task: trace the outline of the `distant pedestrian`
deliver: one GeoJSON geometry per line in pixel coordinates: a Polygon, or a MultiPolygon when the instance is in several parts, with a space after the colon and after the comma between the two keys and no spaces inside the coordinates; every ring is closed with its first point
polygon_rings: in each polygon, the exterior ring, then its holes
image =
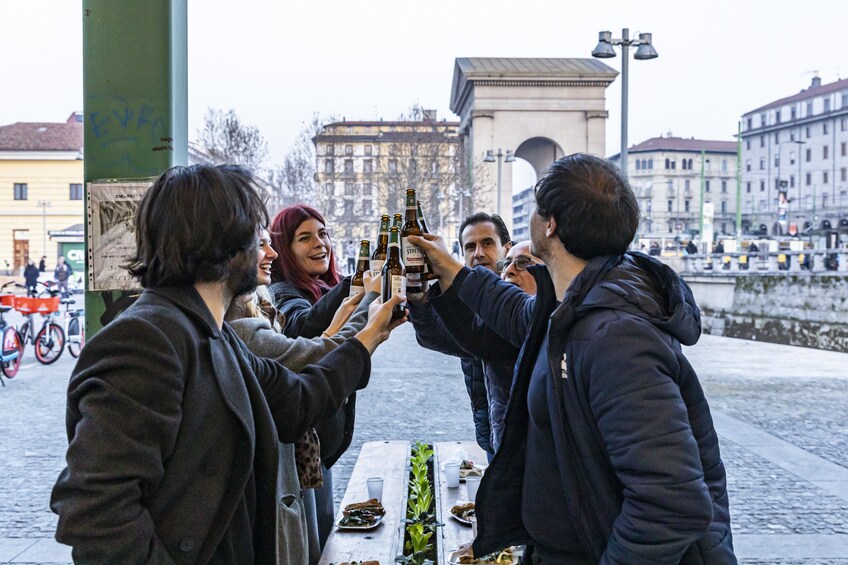
{"type": "Polygon", "coordinates": [[[46,256],[42,256],[39,263],[38,269],[40,273],[41,273],[45,272],[46,268],[46,256]]]}
{"type": "Polygon", "coordinates": [[[39,271],[33,260],[28,259],[24,272],[25,283],[27,295],[34,296],[37,294],[37,284],[39,275],[39,271]]]}
{"type": "Polygon", "coordinates": [[[345,245],[344,252],[346,259],[346,267],[347,274],[353,274],[356,269],[356,258],[357,250],[353,240],[348,240],[345,245]]]}
{"type": "Polygon", "coordinates": [[[57,286],[63,297],[68,296],[68,282],[73,271],[70,265],[65,262],[65,257],[60,255],[57,266],[54,271],[54,277],[57,282],[57,286]]]}
{"type": "Polygon", "coordinates": [[[719,254],[724,253],[724,248],[723,244],[721,241],[717,242],[714,248],[714,253],[719,254]]]}
{"type": "Polygon", "coordinates": [[[687,243],[685,250],[686,248],[686,252],[690,255],[693,255],[698,253],[698,249],[695,243],[691,240],[687,243]]]}
{"type": "Polygon", "coordinates": [[[661,253],[661,251],[659,243],[655,241],[650,242],[649,255],[654,256],[659,256],[661,253]]]}
{"type": "Polygon", "coordinates": [[[452,255],[458,259],[460,258],[460,247],[459,243],[456,239],[453,243],[452,250],[452,255]]]}

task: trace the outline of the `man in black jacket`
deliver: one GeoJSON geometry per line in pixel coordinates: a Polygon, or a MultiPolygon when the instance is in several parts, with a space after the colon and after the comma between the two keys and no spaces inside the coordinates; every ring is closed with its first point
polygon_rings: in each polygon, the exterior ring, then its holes
{"type": "Polygon", "coordinates": [[[425,250],[444,293],[451,290],[505,340],[522,343],[507,410],[503,441],[480,485],[477,497],[478,534],[473,547],[476,556],[510,545],[530,544],[534,564],[735,564],[725,474],[710,411],[695,372],[682,353],[681,344],[694,345],[700,334],[700,314],[688,286],[669,267],[642,253],[626,253],[638,226],[638,204],[624,175],[615,165],[594,156],[578,154],[561,158],[548,169],[536,186],[536,209],[530,219],[532,250],[548,267],[531,267],[539,289],[533,298],[481,269],[468,270],[454,260],[437,236],[410,239],[425,250]]]}
{"type": "Polygon", "coordinates": [[[253,290],[257,284],[258,228],[269,223],[265,206],[249,172],[237,166],[174,167],[161,175],[140,201],[136,219],[136,252],[127,267],[145,289],[139,299],[86,344],[69,381],[66,422],[69,442],[65,467],[52,491],[51,507],[59,516],[56,540],[72,546],[75,563],[278,563],[280,488],[278,441],[293,442],[317,422],[336,413],[348,395],[369,383],[371,354],[397,324],[390,321],[390,308],[401,299],[387,301],[367,327],[316,363],[295,374],[278,363],[253,356],[223,318],[233,298],[253,290]]]}

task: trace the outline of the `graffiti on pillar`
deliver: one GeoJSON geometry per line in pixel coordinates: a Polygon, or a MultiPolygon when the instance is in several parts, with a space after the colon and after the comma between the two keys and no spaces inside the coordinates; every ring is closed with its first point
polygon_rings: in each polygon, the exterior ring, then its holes
{"type": "Polygon", "coordinates": [[[144,176],[151,174],[146,158],[147,151],[173,150],[169,125],[162,111],[157,107],[152,98],[128,98],[117,96],[93,95],[88,99],[86,118],[89,150],[86,155],[86,160],[91,160],[101,168],[118,169],[124,172],[123,177],[144,176]]]}

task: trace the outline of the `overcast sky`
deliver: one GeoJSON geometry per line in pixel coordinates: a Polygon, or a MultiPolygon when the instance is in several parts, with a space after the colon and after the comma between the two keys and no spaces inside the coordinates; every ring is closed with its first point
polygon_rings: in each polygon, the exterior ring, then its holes
{"type": "MultiPolygon", "coordinates": [[[[630,62],[629,144],[669,132],[681,137],[732,140],[741,114],[807,87],[815,70],[826,84],[848,75],[848,51],[844,44],[848,5],[845,1],[727,0],[700,2],[609,0],[605,2],[571,1],[368,0],[364,1],[189,0],[189,132],[193,140],[207,108],[234,109],[245,124],[257,126],[270,144],[269,164],[279,162],[301,127],[315,112],[358,120],[395,118],[415,103],[438,110],[440,118],[457,119],[449,110],[450,87],[456,57],[590,57],[600,30],[609,30],[618,38],[625,26],[635,33],[652,32],[659,59],[630,62]]],[[[21,121],[64,121],[73,110],[82,110],[81,0],[0,0],[0,125],[21,121]]],[[[607,155],[619,152],[621,84],[617,79],[607,90],[607,155]]],[[[604,61],[620,71],[621,55],[604,61]]]]}

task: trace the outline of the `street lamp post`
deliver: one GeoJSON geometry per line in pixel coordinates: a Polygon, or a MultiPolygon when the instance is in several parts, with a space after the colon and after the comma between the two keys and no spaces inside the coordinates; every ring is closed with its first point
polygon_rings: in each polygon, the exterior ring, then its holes
{"type": "Polygon", "coordinates": [[[46,209],[52,206],[51,202],[45,200],[41,200],[36,204],[42,209],[43,231],[43,242],[42,255],[47,255],[46,242],[47,235],[46,224],[46,209]]]}
{"type": "Polygon", "coordinates": [[[497,214],[501,216],[501,197],[502,175],[502,158],[505,157],[504,162],[511,163],[515,161],[514,153],[508,149],[504,155],[501,148],[499,148],[497,154],[494,154],[493,150],[488,150],[484,159],[484,162],[495,162],[496,158],[498,163],[497,170],[497,214]]]}
{"type": "Polygon", "coordinates": [[[612,58],[616,56],[613,46],[620,46],[622,50],[622,93],[621,116],[621,135],[620,168],[627,174],[627,134],[628,112],[628,86],[629,46],[638,46],[634,58],[638,60],[646,60],[658,57],[658,52],[652,47],[652,33],[638,33],[638,39],[629,38],[629,28],[622,28],[622,38],[612,38],[612,33],[608,31],[599,32],[599,43],[592,52],[592,56],[598,58],[612,58]]]}
{"type": "MultiPolygon", "coordinates": [[[[782,151],[782,145],[789,143],[790,144],[798,144],[798,153],[797,157],[798,161],[798,181],[799,193],[800,195],[801,177],[801,157],[800,153],[801,149],[801,145],[805,144],[804,140],[791,140],[778,143],[778,211],[778,221],[780,221],[780,193],[781,191],[785,192],[787,202],[788,204],[789,198],[788,193],[789,183],[782,178],[782,166],[783,162],[782,151]]],[[[787,212],[785,221],[788,223],[789,219],[787,212]]]]}

